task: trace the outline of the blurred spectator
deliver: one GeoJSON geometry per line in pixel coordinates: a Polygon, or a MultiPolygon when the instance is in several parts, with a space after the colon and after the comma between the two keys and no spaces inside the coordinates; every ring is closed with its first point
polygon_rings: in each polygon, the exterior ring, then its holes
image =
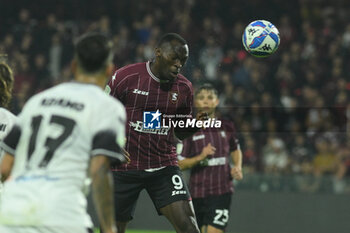
{"type": "Polygon", "coordinates": [[[59,78],[61,69],[62,50],[62,46],[60,37],[58,34],[54,34],[52,37],[50,50],[49,51],[49,62],[48,67],[49,65],[49,71],[50,75],[49,76],[56,80],[59,78]]]}
{"type": "Polygon", "coordinates": [[[207,78],[212,81],[219,78],[217,76],[217,70],[222,59],[223,55],[223,53],[221,47],[216,44],[213,37],[207,37],[206,42],[204,47],[200,52],[199,57],[200,55],[199,61],[202,66],[205,73],[206,78],[207,78]]]}
{"type": "Polygon", "coordinates": [[[262,154],[263,158],[264,170],[267,173],[277,174],[280,173],[286,173],[289,164],[289,160],[287,152],[283,141],[279,138],[269,137],[267,140],[267,144],[263,147],[262,154]]]}
{"type": "Polygon", "coordinates": [[[257,171],[258,165],[258,154],[256,146],[254,139],[250,137],[246,137],[244,141],[243,150],[243,169],[245,173],[253,173],[257,171]]]}
{"type": "Polygon", "coordinates": [[[329,174],[333,175],[335,173],[337,166],[339,162],[336,157],[334,153],[331,149],[330,147],[330,143],[326,140],[322,139],[320,139],[316,141],[316,154],[313,160],[314,172],[316,175],[320,176],[325,174],[329,174]]]}
{"type": "Polygon", "coordinates": [[[300,165],[301,171],[300,175],[296,175],[296,184],[297,190],[301,192],[312,193],[317,192],[320,188],[322,180],[321,181],[320,177],[315,175],[314,172],[313,168],[312,163],[306,160],[304,160],[300,165]]]}
{"type": "Polygon", "coordinates": [[[311,163],[313,159],[312,155],[314,154],[313,149],[310,144],[311,143],[308,143],[306,138],[303,134],[299,134],[294,137],[294,139],[291,146],[290,144],[291,152],[291,157],[290,155],[291,163],[291,168],[293,173],[302,173],[302,165],[307,166],[306,163],[309,164],[311,163]]]}

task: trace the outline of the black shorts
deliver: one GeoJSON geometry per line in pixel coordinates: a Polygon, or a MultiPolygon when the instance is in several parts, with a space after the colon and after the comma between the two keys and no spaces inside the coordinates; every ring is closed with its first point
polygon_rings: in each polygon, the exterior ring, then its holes
{"type": "Polygon", "coordinates": [[[216,228],[223,230],[226,228],[229,218],[230,209],[232,193],[227,193],[222,195],[216,196],[211,196],[203,198],[193,198],[193,203],[197,220],[198,226],[201,227],[206,225],[210,225],[216,228]]]}
{"type": "Polygon", "coordinates": [[[179,168],[174,166],[169,166],[154,172],[138,171],[121,171],[113,172],[114,182],[115,206],[116,220],[118,221],[125,222],[131,220],[134,214],[137,200],[140,193],[145,188],[147,192],[152,200],[154,205],[157,210],[159,215],[161,215],[160,208],[164,207],[174,202],[181,200],[189,200],[191,199],[189,191],[179,168]]]}

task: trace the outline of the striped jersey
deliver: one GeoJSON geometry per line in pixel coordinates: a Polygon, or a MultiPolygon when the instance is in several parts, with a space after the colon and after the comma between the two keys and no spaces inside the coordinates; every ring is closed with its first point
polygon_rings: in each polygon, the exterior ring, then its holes
{"type": "Polygon", "coordinates": [[[105,94],[102,89],[95,85],[72,82],[61,84],[38,94],[32,97],[25,105],[14,126],[2,144],[3,149],[15,156],[14,163],[10,177],[4,184],[4,188],[0,200],[0,224],[7,225],[36,226],[59,226],[92,227],[92,222],[86,211],[87,202],[85,194],[89,164],[92,156],[103,155],[119,160],[122,156],[121,151],[125,141],[125,123],[126,117],[124,108],[120,102],[105,94]]]}
{"type": "Polygon", "coordinates": [[[150,66],[150,61],[145,63],[139,63],[126,66],[116,71],[114,75],[106,87],[106,91],[119,100],[124,104],[127,113],[126,134],[126,150],[130,153],[131,163],[120,165],[115,169],[120,171],[135,170],[143,170],[168,166],[177,166],[177,159],[176,150],[174,144],[174,132],[172,128],[147,129],[143,127],[143,120],[144,112],[153,111],[159,111],[163,116],[167,115],[172,116],[178,114],[189,117],[192,113],[193,91],[191,82],[180,74],[169,89],[165,90],[161,88],[160,81],[151,71],[150,66]]]}
{"type": "Polygon", "coordinates": [[[184,158],[190,158],[200,154],[203,148],[209,144],[216,148],[216,151],[214,155],[209,155],[206,160],[204,160],[196,166],[191,169],[191,174],[189,184],[190,191],[193,198],[202,198],[215,195],[219,195],[233,192],[233,187],[232,178],[230,172],[230,152],[237,150],[238,146],[238,142],[235,128],[232,122],[226,120],[222,120],[221,128],[212,128],[202,129],[190,137],[183,140],[183,148],[179,158],[180,160],[184,158]]]}

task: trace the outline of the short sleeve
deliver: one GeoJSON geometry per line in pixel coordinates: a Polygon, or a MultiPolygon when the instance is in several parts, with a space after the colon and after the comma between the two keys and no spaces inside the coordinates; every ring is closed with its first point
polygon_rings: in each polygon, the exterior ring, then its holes
{"type": "Polygon", "coordinates": [[[126,115],[125,110],[122,104],[116,100],[112,100],[108,107],[102,105],[96,113],[93,125],[94,125],[92,135],[92,143],[91,156],[104,155],[121,162],[125,160],[123,154],[123,150],[125,143],[125,129],[126,115]]]}
{"type": "Polygon", "coordinates": [[[128,78],[123,75],[124,72],[121,72],[121,70],[117,70],[112,77],[105,88],[105,92],[110,95],[118,99],[119,100],[123,103],[125,103],[127,91],[128,91],[127,79],[128,78]]]}
{"type": "Polygon", "coordinates": [[[186,98],[184,110],[183,110],[185,115],[192,115],[193,105],[193,89],[191,84],[189,87],[188,85],[189,91],[187,92],[187,96],[186,98]]]}
{"type": "Polygon", "coordinates": [[[1,148],[5,151],[13,155],[15,155],[15,153],[21,134],[21,130],[20,126],[16,124],[17,125],[14,125],[10,131],[1,143],[1,148]]]}
{"type": "Polygon", "coordinates": [[[184,98],[181,104],[182,105],[179,105],[177,110],[177,114],[189,116],[192,116],[193,104],[193,90],[192,85],[189,81],[188,83],[181,83],[183,84],[179,86],[179,91],[182,95],[185,94],[184,98]]]}
{"type": "Polygon", "coordinates": [[[183,145],[182,152],[180,154],[179,158],[189,158],[194,156],[193,151],[192,153],[192,149],[191,151],[193,145],[191,145],[192,137],[190,137],[182,141],[183,145]]]}
{"type": "Polygon", "coordinates": [[[16,116],[14,115],[9,111],[3,108],[0,108],[0,140],[3,140],[8,133],[9,133],[13,126],[16,120],[16,116]]]}
{"type": "Polygon", "coordinates": [[[0,146],[3,150],[15,156],[15,152],[17,148],[18,143],[20,142],[20,138],[22,134],[23,130],[24,123],[27,121],[27,115],[32,111],[34,99],[35,99],[35,96],[29,99],[23,107],[21,112],[18,116],[14,116],[14,115],[11,117],[12,121],[12,126],[8,133],[1,143],[0,146]]]}

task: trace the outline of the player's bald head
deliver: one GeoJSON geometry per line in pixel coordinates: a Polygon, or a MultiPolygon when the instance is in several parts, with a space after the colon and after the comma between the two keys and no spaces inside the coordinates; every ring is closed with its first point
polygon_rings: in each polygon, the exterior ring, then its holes
{"type": "Polygon", "coordinates": [[[168,34],[164,34],[158,42],[157,45],[158,49],[159,48],[168,43],[175,42],[176,42],[182,45],[187,45],[187,41],[182,37],[179,34],[175,33],[166,33],[168,34]]]}

